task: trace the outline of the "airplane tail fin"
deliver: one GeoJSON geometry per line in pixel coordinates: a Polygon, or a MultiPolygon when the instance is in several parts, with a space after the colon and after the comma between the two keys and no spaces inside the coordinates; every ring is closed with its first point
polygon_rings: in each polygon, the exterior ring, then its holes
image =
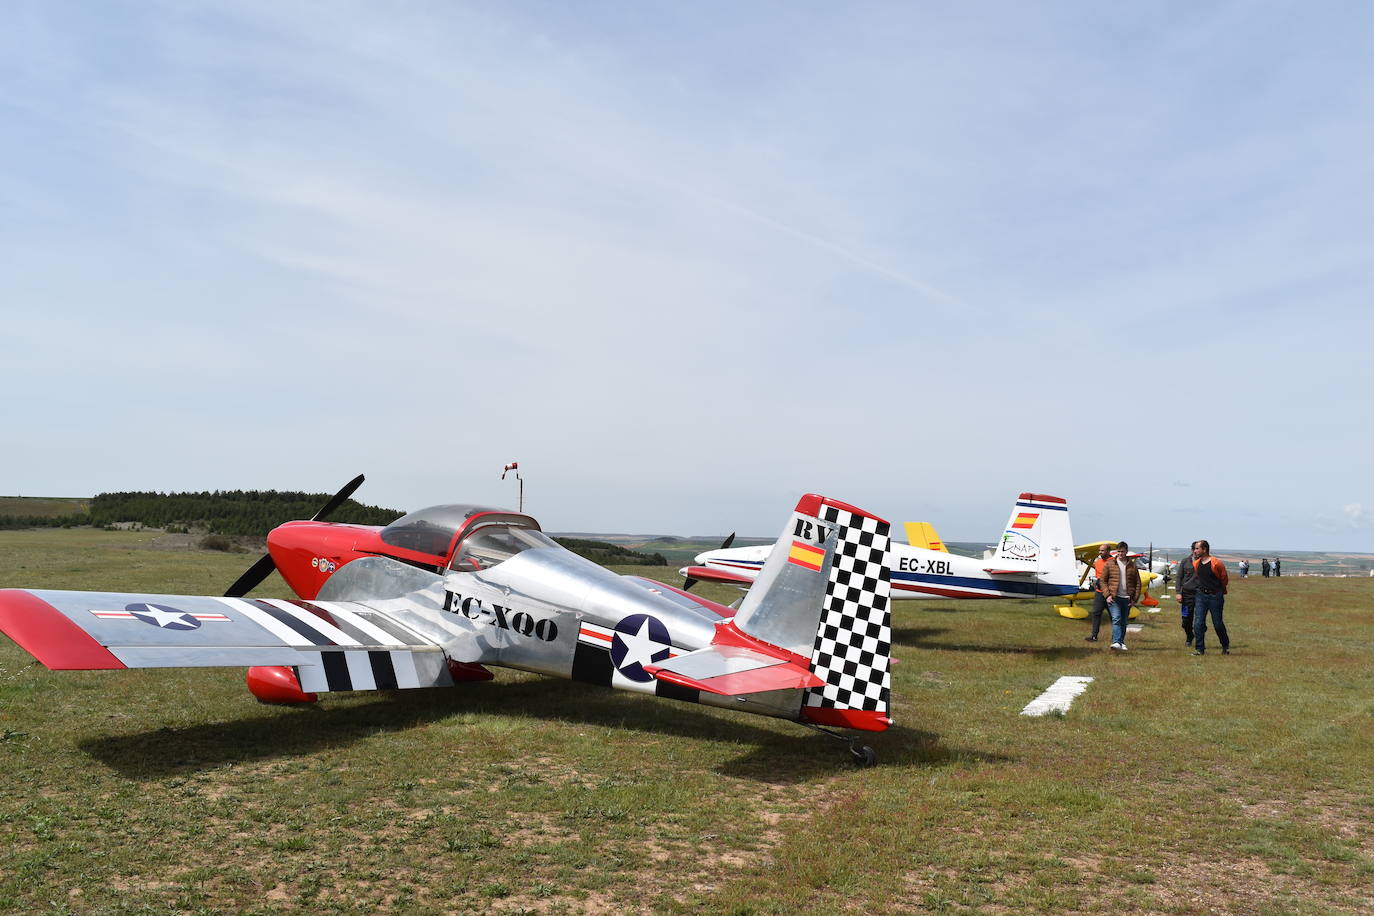
{"type": "Polygon", "coordinates": [[[1006,570],[1023,571],[1037,574],[1039,593],[1043,595],[1067,594],[1077,590],[1078,582],[1067,500],[1059,497],[1033,493],[1021,493],[1013,508],[994,558],[999,568],[1006,570]]]}
{"type": "Polygon", "coordinates": [[[949,552],[939,535],[929,522],[906,522],[905,526],[909,544],[914,547],[947,553],[949,552]]]}
{"type": "Polygon", "coordinates": [[[733,620],[736,628],[746,635],[788,651],[809,668],[814,679],[803,695],[800,719],[818,724],[878,731],[889,726],[891,645],[889,564],[890,526],[886,521],[847,504],[811,493],[802,497],[755,584],[733,620]]]}

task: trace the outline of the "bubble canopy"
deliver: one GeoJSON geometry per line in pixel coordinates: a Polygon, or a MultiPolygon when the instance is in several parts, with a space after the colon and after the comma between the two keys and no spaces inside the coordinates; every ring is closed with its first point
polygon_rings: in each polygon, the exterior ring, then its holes
{"type": "Polygon", "coordinates": [[[534,547],[556,546],[554,542],[541,532],[538,523],[529,516],[494,507],[469,504],[447,504],[424,508],[403,516],[381,530],[380,539],[391,546],[445,560],[453,553],[452,568],[470,571],[487,568],[515,554],[534,547]],[[463,543],[455,550],[456,540],[463,543]]]}

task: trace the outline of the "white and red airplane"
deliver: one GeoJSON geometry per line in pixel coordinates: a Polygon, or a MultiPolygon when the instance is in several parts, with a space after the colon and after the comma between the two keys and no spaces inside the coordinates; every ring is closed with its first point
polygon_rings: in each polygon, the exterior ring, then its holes
{"type": "MultiPolygon", "coordinates": [[[[970,558],[914,544],[892,543],[889,557],[892,598],[897,599],[945,598],[972,599],[1041,597],[1073,595],[1080,589],[1067,503],[1063,498],[1033,493],[1020,493],[996,548],[983,558],[970,558]]],[[[695,556],[696,565],[681,569],[688,589],[699,580],[751,587],[775,550],[774,544],[710,550],[695,556]]],[[[934,545],[939,539],[929,527],[916,522],[917,528],[907,527],[914,540],[934,545]]]]}
{"type": "Polygon", "coordinates": [[[249,690],[263,702],[303,703],[325,692],[453,686],[493,678],[486,666],[501,666],[658,696],[784,718],[844,740],[859,765],[873,764],[875,752],[830,728],[882,731],[890,726],[890,631],[887,521],[839,501],[812,494],[800,498],[754,588],[737,611],[655,581],[618,575],[557,545],[524,513],[466,505],[439,505],[411,513],[384,527],[330,523],[322,520],[363,482],[359,476],[309,521],[287,522],[268,534],[268,553],[221,597],[16,589],[0,589],[0,630],[51,670],[246,666],[249,690]],[[275,567],[300,598],[281,601],[246,597],[275,567]]]}

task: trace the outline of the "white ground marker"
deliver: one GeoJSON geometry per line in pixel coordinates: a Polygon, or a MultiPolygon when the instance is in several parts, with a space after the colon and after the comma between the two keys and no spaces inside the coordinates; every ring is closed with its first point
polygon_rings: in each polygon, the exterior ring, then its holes
{"type": "Polygon", "coordinates": [[[1054,712],[1066,713],[1072,701],[1086,690],[1087,685],[1093,681],[1093,677],[1065,676],[1060,678],[1038,697],[1032,701],[1021,711],[1021,715],[1030,716],[1041,716],[1054,712]]]}

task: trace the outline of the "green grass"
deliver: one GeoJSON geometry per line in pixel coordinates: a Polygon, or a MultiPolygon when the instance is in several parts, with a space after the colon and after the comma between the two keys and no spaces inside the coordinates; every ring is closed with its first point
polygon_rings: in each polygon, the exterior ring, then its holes
{"type": "MultiPolygon", "coordinates": [[[[329,696],[315,708],[285,709],[255,704],[236,669],[50,673],[0,638],[0,913],[640,912],[757,914],[955,912],[1355,913],[1374,904],[1374,580],[1292,578],[1238,582],[1226,608],[1235,654],[1189,657],[1172,609],[1146,616],[1125,657],[1084,643],[1085,623],[1057,617],[1048,602],[902,602],[895,606],[894,729],[871,737],[880,765],[856,771],[836,743],[787,723],[504,671],[492,682],[442,690],[329,696]],[[1028,719],[1018,710],[1066,673],[1097,678],[1066,716],[1028,719]]],[[[0,585],[216,594],[252,561],[250,556],[152,550],[153,532],[0,531],[0,585]]],[[[287,594],[275,576],[263,591],[287,594]]]]}

